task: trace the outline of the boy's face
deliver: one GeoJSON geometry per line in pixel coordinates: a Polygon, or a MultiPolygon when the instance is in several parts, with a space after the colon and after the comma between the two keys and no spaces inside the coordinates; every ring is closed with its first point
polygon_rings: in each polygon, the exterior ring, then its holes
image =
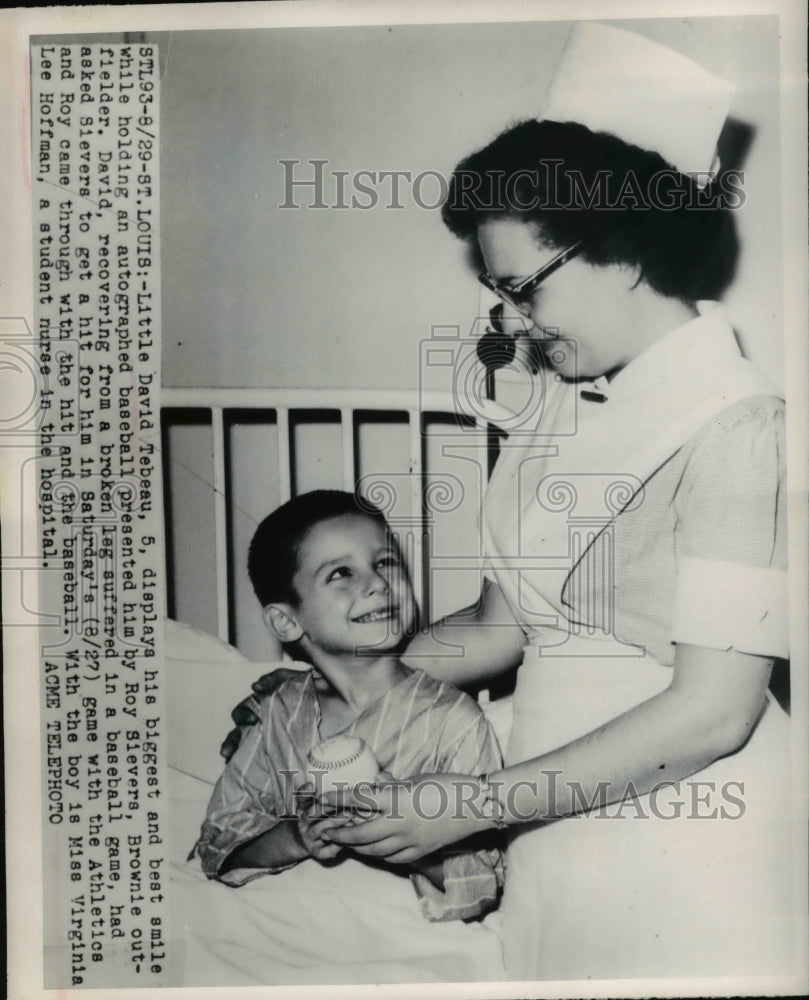
{"type": "Polygon", "coordinates": [[[371,648],[381,652],[394,649],[412,624],[415,614],[415,605],[411,588],[397,548],[383,526],[367,516],[348,514],[321,522],[309,531],[300,548],[298,569],[293,578],[293,586],[300,599],[294,610],[295,617],[310,641],[322,651],[337,654],[353,654],[360,648],[371,648]]]}

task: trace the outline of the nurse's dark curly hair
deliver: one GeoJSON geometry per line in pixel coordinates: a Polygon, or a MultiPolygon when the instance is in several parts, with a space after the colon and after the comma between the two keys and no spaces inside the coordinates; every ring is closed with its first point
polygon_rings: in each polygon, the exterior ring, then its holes
{"type": "Polygon", "coordinates": [[[738,241],[731,205],[743,201],[736,174],[720,177],[702,192],[690,177],[680,174],[658,154],[633,146],[607,133],[595,133],[581,124],[528,120],[509,129],[484,148],[460,162],[453,174],[442,210],[443,221],[454,234],[469,241],[476,238],[478,225],[492,218],[511,218],[537,225],[538,245],[561,249],[582,241],[581,258],[594,265],[622,264],[639,268],[642,280],[662,295],[687,301],[719,298],[733,278],[738,255],[738,241]]]}

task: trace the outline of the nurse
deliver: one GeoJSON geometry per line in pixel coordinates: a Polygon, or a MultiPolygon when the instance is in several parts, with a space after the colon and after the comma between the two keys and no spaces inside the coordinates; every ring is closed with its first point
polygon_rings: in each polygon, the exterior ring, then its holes
{"type": "Polygon", "coordinates": [[[502,300],[504,334],[539,343],[545,360],[542,407],[506,438],[487,494],[483,532],[489,568],[479,603],[413,640],[406,661],[455,684],[477,684],[519,666],[506,768],[486,776],[415,775],[408,787],[383,787],[373,795],[377,816],[331,832],[333,840],[367,855],[405,863],[494,824],[509,828],[506,894],[496,918],[510,979],[788,975],[792,959],[788,719],[767,692],[773,659],[786,656],[784,406],[764,377],[741,355],[726,315],[716,302],[732,279],[738,246],[720,175],[707,184],[732,88],[676,53],[619,29],[581,24],[573,32],[542,120],[519,124],[458,165],[443,213],[451,232],[477,245],[485,269],[480,280],[502,300]],[[461,644],[464,656],[446,655],[461,644]]]}

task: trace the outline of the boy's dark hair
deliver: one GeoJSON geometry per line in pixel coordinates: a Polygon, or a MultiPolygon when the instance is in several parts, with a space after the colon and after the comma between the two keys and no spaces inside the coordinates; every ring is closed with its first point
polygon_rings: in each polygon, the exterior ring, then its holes
{"type": "Polygon", "coordinates": [[[371,518],[387,530],[387,522],[381,510],[372,503],[351,493],[334,490],[317,490],[293,498],[268,515],[259,525],[250,544],[248,559],[248,572],[256,595],[262,607],[275,602],[282,602],[296,605],[300,599],[293,586],[293,578],[298,568],[300,549],[308,532],[319,523],[337,517],[352,514],[371,518]]]}
{"type": "Polygon", "coordinates": [[[693,179],[678,172],[656,152],[641,149],[608,133],[594,132],[579,123],[527,120],[507,130],[482,149],[463,160],[454,171],[442,212],[444,223],[457,236],[470,241],[476,239],[478,226],[489,219],[508,218],[538,226],[538,244],[562,250],[580,241],[582,260],[597,266],[621,264],[639,268],[643,281],[662,295],[687,301],[718,298],[733,278],[738,255],[738,239],[730,205],[739,188],[727,189],[722,176],[701,193],[693,179]]]}

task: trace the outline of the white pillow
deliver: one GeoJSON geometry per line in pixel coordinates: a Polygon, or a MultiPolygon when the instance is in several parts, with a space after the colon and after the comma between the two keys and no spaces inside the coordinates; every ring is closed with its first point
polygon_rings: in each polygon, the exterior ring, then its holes
{"type": "Polygon", "coordinates": [[[191,625],[167,618],[164,622],[164,646],[166,660],[191,660],[213,662],[224,662],[228,661],[249,662],[239,650],[211,634],[191,625]]]}
{"type": "Polygon", "coordinates": [[[214,785],[225,763],[219,753],[220,745],[233,726],[230,713],[234,706],[252,693],[251,684],[262,675],[281,666],[288,668],[301,666],[290,662],[258,663],[247,660],[237,649],[198,629],[172,620],[165,620],[165,669],[169,724],[168,731],[169,766],[214,785]]]}

